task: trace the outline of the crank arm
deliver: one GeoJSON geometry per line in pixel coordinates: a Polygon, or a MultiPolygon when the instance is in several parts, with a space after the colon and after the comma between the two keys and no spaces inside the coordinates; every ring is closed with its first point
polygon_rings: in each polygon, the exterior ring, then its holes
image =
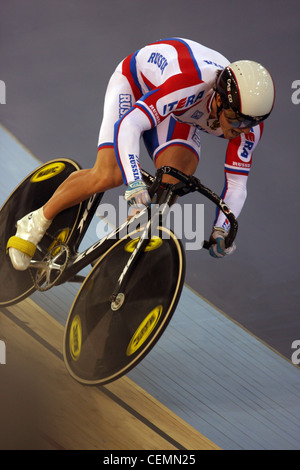
{"type": "Polygon", "coordinates": [[[31,268],[38,269],[46,269],[48,267],[48,263],[44,261],[31,260],[30,263],[29,267],[31,268]]]}

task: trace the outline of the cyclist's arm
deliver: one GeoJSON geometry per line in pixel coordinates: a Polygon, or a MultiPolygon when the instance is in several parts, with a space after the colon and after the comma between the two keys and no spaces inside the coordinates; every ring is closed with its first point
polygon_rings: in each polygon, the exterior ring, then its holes
{"type": "MultiPolygon", "coordinates": [[[[144,132],[156,126],[166,118],[170,114],[179,110],[186,109],[201,101],[202,95],[201,84],[197,78],[181,74],[172,77],[165,82],[159,87],[151,89],[148,93],[138,100],[130,110],[115,124],[115,132],[114,141],[115,153],[122,172],[124,184],[127,184],[141,178],[141,172],[139,164],[140,138],[144,132]],[[188,97],[193,97],[188,100],[188,97]]],[[[149,82],[147,87],[152,88],[149,82]]]]}
{"type": "MultiPolygon", "coordinates": [[[[241,212],[247,197],[247,182],[252,163],[252,158],[253,152],[262,135],[263,129],[263,124],[253,127],[249,134],[245,135],[243,134],[237,138],[229,141],[227,149],[224,169],[225,173],[225,184],[221,196],[229,206],[236,217],[238,217],[241,212]]],[[[216,217],[213,225],[216,227],[221,227],[228,231],[229,227],[228,221],[222,212],[217,209],[216,217]]]]}

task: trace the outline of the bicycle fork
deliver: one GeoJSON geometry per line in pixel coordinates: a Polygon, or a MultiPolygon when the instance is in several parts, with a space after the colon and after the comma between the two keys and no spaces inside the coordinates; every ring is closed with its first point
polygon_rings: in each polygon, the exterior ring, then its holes
{"type": "Polygon", "coordinates": [[[144,228],[137,244],[120,275],[114,290],[110,297],[111,305],[111,309],[114,311],[118,310],[123,304],[125,300],[125,289],[127,282],[131,275],[137,262],[139,257],[144,250],[148,244],[154,227],[155,229],[162,225],[167,216],[169,208],[168,202],[156,208],[154,214],[152,214],[153,210],[152,211],[150,206],[148,209],[148,217],[149,219],[144,228]]]}

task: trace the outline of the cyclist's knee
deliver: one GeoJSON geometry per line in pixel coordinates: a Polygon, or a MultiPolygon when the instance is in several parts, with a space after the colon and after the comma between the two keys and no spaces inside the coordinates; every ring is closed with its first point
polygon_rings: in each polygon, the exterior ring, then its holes
{"type": "Polygon", "coordinates": [[[100,188],[98,192],[101,190],[105,190],[119,186],[123,183],[121,171],[116,158],[115,153],[113,148],[102,148],[98,150],[97,159],[93,168],[93,176],[94,184],[100,188]]]}
{"type": "MultiPolygon", "coordinates": [[[[183,148],[177,145],[173,145],[175,146],[168,147],[160,154],[155,163],[157,169],[162,166],[170,166],[174,167],[183,172],[189,174],[194,174],[197,168],[199,160],[197,155],[191,150],[187,148],[183,148]]],[[[173,177],[167,176],[169,175],[164,175],[163,181],[169,183],[175,183],[177,180],[173,177]]]]}
{"type": "Polygon", "coordinates": [[[100,192],[120,186],[122,183],[122,178],[123,177],[119,178],[119,175],[114,174],[114,173],[103,170],[104,171],[93,171],[92,173],[91,184],[94,188],[94,192],[100,192]]]}

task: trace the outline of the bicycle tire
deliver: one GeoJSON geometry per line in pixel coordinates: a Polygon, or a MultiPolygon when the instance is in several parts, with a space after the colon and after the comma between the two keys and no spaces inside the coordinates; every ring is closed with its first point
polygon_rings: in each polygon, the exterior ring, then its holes
{"type": "MultiPolygon", "coordinates": [[[[32,294],[36,289],[29,269],[25,271],[18,271],[14,269],[6,252],[6,247],[8,239],[15,234],[16,228],[16,222],[28,213],[44,205],[58,187],[72,172],[80,169],[80,167],[75,161],[63,158],[49,161],[49,162],[40,166],[28,175],[15,189],[0,209],[0,307],[8,306],[19,302],[32,294]]],[[[55,218],[45,236],[41,241],[33,259],[38,259],[47,252],[53,241],[57,237],[66,242],[70,237],[74,228],[79,215],[81,204],[78,205],[64,211],[55,218]]]]}
{"type": "Polygon", "coordinates": [[[116,380],[127,373],[145,357],[163,334],[176,308],[182,290],[185,274],[185,254],[182,244],[170,230],[160,227],[160,236],[149,244],[141,255],[133,273],[126,285],[124,303],[117,311],[112,310],[109,298],[122,271],[131,253],[126,251],[132,242],[132,237],[138,235],[137,231],[118,241],[103,255],[87,277],[76,297],[70,311],[65,328],[63,351],[66,367],[71,376],[79,382],[88,385],[103,385],[116,380]]]}

